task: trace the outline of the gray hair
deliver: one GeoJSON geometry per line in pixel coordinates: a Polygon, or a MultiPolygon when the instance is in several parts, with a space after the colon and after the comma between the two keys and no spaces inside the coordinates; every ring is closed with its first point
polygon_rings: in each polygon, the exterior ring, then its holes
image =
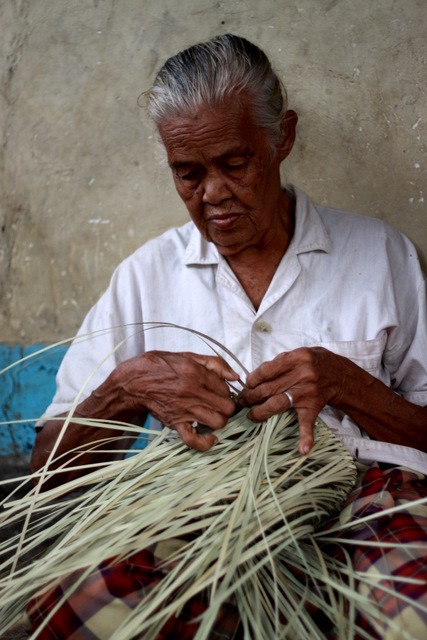
{"type": "Polygon", "coordinates": [[[266,130],[271,146],[275,147],[280,137],[282,119],[287,109],[287,98],[285,89],[274,71],[265,53],[255,45],[243,38],[230,34],[223,34],[204,43],[200,43],[180,52],[168,59],[159,71],[148,94],[148,110],[157,126],[164,118],[179,114],[192,112],[203,104],[214,106],[220,105],[231,96],[237,94],[249,100],[249,108],[255,123],[266,130]]]}

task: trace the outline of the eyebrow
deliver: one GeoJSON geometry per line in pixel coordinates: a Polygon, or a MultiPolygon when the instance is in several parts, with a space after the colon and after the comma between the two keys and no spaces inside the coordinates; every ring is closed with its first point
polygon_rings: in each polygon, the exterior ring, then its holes
{"type": "MultiPolygon", "coordinates": [[[[215,161],[219,161],[220,162],[228,159],[232,157],[251,157],[255,154],[246,146],[244,148],[240,147],[228,150],[224,153],[219,156],[215,157],[215,161]]],[[[199,163],[189,160],[176,160],[169,165],[173,169],[178,169],[196,165],[199,163]]]]}
{"type": "Polygon", "coordinates": [[[245,157],[253,155],[253,154],[254,153],[250,152],[249,147],[246,146],[242,149],[241,147],[233,149],[230,150],[218,157],[219,160],[226,159],[230,157],[245,157]]]}
{"type": "Polygon", "coordinates": [[[172,163],[169,164],[170,168],[174,169],[178,169],[193,166],[197,164],[197,163],[189,161],[176,161],[172,163]]]}

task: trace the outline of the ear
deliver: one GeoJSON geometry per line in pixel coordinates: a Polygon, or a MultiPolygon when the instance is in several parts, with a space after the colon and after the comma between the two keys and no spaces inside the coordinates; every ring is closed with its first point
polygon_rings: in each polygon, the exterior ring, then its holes
{"type": "Polygon", "coordinates": [[[296,135],[296,128],[298,120],[298,116],[295,111],[289,110],[283,115],[281,126],[281,141],[278,147],[278,153],[281,162],[290,154],[294,144],[296,135]]]}

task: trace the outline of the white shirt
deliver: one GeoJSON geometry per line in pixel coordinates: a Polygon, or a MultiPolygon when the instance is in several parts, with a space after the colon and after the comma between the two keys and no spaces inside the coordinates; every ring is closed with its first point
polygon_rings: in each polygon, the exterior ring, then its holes
{"type": "MultiPolygon", "coordinates": [[[[292,187],[296,195],[296,220],[295,233],[258,310],[254,308],[233,272],[213,244],[206,242],[191,221],[148,242],[120,264],[114,273],[109,287],[85,319],[76,339],[66,355],[57,376],[57,392],[45,415],[52,416],[67,411],[78,393],[80,401],[102,382],[118,362],[149,350],[212,352],[205,342],[188,332],[172,328],[153,328],[141,323],[160,322],[175,323],[207,334],[227,347],[249,371],[282,352],[305,346],[321,346],[350,359],[415,404],[427,405],[427,326],[426,287],[414,247],[406,237],[380,220],[314,205],[305,194],[292,187]]],[[[412,448],[372,440],[348,417],[330,407],[325,407],[320,416],[340,437],[344,446],[362,462],[379,461],[402,465],[427,473],[427,455],[412,448]]],[[[222,353],[236,370],[236,363],[222,353]]]]}

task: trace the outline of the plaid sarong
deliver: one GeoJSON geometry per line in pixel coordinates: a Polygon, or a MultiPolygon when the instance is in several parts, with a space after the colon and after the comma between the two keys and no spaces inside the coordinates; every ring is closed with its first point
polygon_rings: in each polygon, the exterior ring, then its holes
{"type": "MultiPolygon", "coordinates": [[[[417,607],[417,603],[427,605],[427,507],[413,504],[418,498],[427,497],[427,478],[421,474],[404,468],[374,464],[362,474],[361,479],[338,516],[330,521],[324,531],[326,540],[329,530],[339,524],[342,530],[330,534],[337,542],[323,542],[324,553],[339,559],[347,552],[351,555],[354,570],[373,577],[369,587],[363,580],[355,587],[367,598],[375,600],[386,617],[386,621],[376,623],[364,618],[363,611],[357,613],[357,623],[369,636],[383,640],[397,640],[403,637],[422,639],[427,638],[427,618],[417,607]],[[344,527],[346,523],[373,514],[378,514],[378,518],[368,520],[348,529],[344,527]],[[401,505],[405,507],[381,517],[382,510],[401,505]],[[379,541],[392,543],[391,547],[381,548],[367,543],[379,541]],[[417,582],[398,581],[398,577],[415,578],[417,582]],[[395,626],[409,634],[404,637],[395,626]]],[[[43,640],[107,640],[140,601],[164,576],[167,569],[165,562],[173,546],[183,544],[182,540],[174,540],[140,551],[123,561],[112,564],[110,560],[99,565],[96,572],[82,582],[78,590],[63,603],[37,637],[43,640]]],[[[208,595],[200,594],[190,599],[178,615],[169,618],[158,635],[158,640],[185,640],[193,638],[198,626],[197,617],[209,607],[208,595]]],[[[209,637],[213,640],[236,640],[242,636],[237,608],[230,603],[224,605],[218,615],[209,637]]],[[[74,576],[64,580],[45,597],[36,599],[29,604],[28,611],[34,633],[65,593],[74,576]]],[[[328,637],[334,638],[332,629],[326,632],[328,637]]],[[[319,612],[312,611],[315,618],[319,612]]],[[[144,636],[135,635],[135,640],[144,636]]]]}
{"type": "Polygon", "coordinates": [[[335,537],[352,539],[350,543],[324,547],[324,552],[339,558],[344,547],[351,554],[353,569],[372,578],[371,585],[360,582],[357,590],[369,600],[376,602],[387,618],[387,623],[379,623],[374,627],[364,618],[363,611],[358,614],[358,624],[374,637],[384,640],[399,640],[404,637],[420,639],[427,639],[427,615],[418,609],[416,603],[427,608],[427,504],[417,505],[414,501],[427,497],[427,479],[423,474],[400,467],[374,464],[363,476],[359,485],[351,494],[344,509],[327,527],[331,528],[338,522],[342,524],[362,518],[378,515],[352,527],[349,531],[338,532],[335,537]],[[397,507],[395,512],[381,516],[381,511],[397,507]],[[390,544],[386,547],[373,546],[378,541],[390,544]],[[399,577],[410,578],[415,581],[399,581],[399,577]],[[399,629],[409,635],[404,636],[399,629]]]}

